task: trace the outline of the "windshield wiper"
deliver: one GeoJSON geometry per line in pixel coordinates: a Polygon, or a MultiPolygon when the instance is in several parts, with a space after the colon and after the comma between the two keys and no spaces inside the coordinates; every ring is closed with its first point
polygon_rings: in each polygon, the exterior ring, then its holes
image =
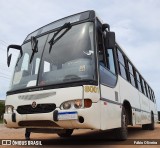
{"type": "Polygon", "coordinates": [[[31,40],[32,54],[30,60],[30,64],[32,62],[34,55],[34,54],[38,52],[38,40],[33,36],[31,36],[31,40]]]}
{"type": "Polygon", "coordinates": [[[71,25],[69,21],[68,23],[66,23],[62,26],[61,26],[57,32],[56,32],[48,43],[50,44],[49,53],[50,53],[53,45],[65,34],[70,30],[72,26],[71,25]],[[64,29],[67,28],[60,36],[55,39],[55,38],[59,33],[59,32],[64,29]]]}

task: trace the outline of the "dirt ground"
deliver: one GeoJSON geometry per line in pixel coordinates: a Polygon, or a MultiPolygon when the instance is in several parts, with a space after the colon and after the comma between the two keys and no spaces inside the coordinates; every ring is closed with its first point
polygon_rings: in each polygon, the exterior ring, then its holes
{"type": "MultiPolygon", "coordinates": [[[[141,126],[131,127],[129,127],[129,131],[128,140],[124,141],[117,141],[113,139],[111,131],[102,131],[104,132],[89,130],[75,130],[72,137],[70,138],[60,138],[55,134],[50,134],[32,133],[31,136],[31,140],[34,140],[43,141],[45,145],[40,146],[43,147],[70,147],[68,148],[75,147],[104,147],[111,148],[109,147],[116,148],[121,148],[121,147],[125,148],[132,147],[141,148],[160,147],[160,124],[156,124],[156,127],[154,131],[144,130],[142,130],[141,126]],[[144,144],[147,140],[147,143],[151,142],[155,141],[154,142],[158,141],[158,145],[145,145],[147,144],[140,145],[136,145],[133,143],[138,142],[144,142],[144,144]]],[[[0,124],[0,139],[20,139],[24,140],[24,133],[25,129],[9,129],[3,126],[3,124],[0,124]]],[[[0,147],[12,147],[10,146],[1,146],[0,144],[0,147]]],[[[18,146],[11,146],[14,147],[20,147],[18,146]]],[[[41,147],[39,146],[33,146],[36,147],[41,147]]],[[[29,146],[25,146],[25,148],[27,147],[29,146]]]]}

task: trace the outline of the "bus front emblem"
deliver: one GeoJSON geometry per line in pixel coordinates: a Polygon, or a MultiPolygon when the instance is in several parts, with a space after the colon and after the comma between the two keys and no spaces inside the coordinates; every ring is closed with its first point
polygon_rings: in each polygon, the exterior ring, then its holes
{"type": "Polygon", "coordinates": [[[36,108],[37,105],[35,101],[31,103],[33,104],[32,105],[31,104],[32,108],[36,108]]]}

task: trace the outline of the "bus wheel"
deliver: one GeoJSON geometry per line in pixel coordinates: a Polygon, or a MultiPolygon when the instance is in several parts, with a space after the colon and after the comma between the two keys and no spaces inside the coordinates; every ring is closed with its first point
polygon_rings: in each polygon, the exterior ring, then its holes
{"type": "Polygon", "coordinates": [[[142,127],[143,130],[148,130],[149,128],[148,129],[148,124],[143,124],[142,127]]]}
{"type": "Polygon", "coordinates": [[[146,124],[142,125],[142,129],[145,130],[154,130],[155,129],[154,116],[155,115],[151,114],[151,124],[146,124]]]}
{"type": "Polygon", "coordinates": [[[127,128],[128,122],[128,118],[127,113],[124,107],[122,107],[122,111],[121,122],[121,128],[115,129],[115,131],[114,135],[117,140],[126,140],[128,136],[128,126],[127,128]]]}
{"type": "Polygon", "coordinates": [[[151,114],[151,124],[148,125],[149,130],[154,130],[155,129],[154,116],[155,115],[151,114]]]}
{"type": "Polygon", "coordinates": [[[29,130],[28,132],[26,128],[25,134],[25,138],[26,140],[30,140],[30,133],[29,130]]]}
{"type": "Polygon", "coordinates": [[[73,131],[73,129],[67,129],[62,133],[56,133],[61,137],[70,137],[72,135],[73,131]]]}

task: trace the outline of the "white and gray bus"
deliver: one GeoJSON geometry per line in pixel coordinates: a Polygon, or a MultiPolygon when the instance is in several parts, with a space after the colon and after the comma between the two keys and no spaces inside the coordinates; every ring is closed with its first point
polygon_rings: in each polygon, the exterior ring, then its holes
{"type": "Polygon", "coordinates": [[[105,130],[112,129],[117,139],[127,139],[128,129],[128,125],[142,125],[143,129],[153,130],[158,117],[154,92],[150,86],[130,60],[115,40],[115,33],[110,31],[110,25],[102,23],[96,15],[95,11],[91,10],[80,13],[60,19],[38,29],[27,36],[22,45],[9,45],[7,51],[8,56],[7,61],[9,67],[12,56],[8,50],[18,49],[20,53],[16,63],[14,72],[10,88],[7,94],[5,105],[4,123],[7,128],[26,128],[25,138],[29,140],[31,132],[51,132],[56,133],[61,137],[71,136],[74,129],[92,129],[105,130]]]}

